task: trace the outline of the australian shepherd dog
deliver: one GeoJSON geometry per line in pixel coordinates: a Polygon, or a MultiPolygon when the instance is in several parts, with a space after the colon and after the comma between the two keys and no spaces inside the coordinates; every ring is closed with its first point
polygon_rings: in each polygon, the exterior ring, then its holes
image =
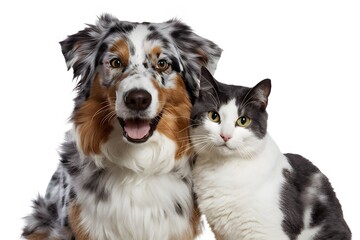
{"type": "Polygon", "coordinates": [[[73,127],[67,134],[60,151],[61,161],[49,184],[45,197],[40,196],[34,201],[34,212],[25,218],[26,224],[23,230],[23,237],[27,239],[126,240],[138,239],[143,240],[178,240],[193,239],[198,235],[200,218],[194,199],[189,161],[190,151],[189,137],[190,113],[192,102],[197,95],[200,70],[203,65],[213,73],[222,50],[212,42],[197,35],[185,24],[177,20],[172,20],[162,23],[137,23],[121,21],[107,14],[100,17],[96,23],[69,37],[60,43],[67,67],[73,69],[74,77],[78,79],[74,110],[71,117],[73,127]]]}

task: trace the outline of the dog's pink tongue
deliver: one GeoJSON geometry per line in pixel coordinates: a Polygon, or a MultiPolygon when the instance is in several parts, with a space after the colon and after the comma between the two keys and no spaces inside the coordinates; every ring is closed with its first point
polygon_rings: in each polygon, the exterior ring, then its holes
{"type": "Polygon", "coordinates": [[[145,137],[149,132],[150,131],[150,127],[149,120],[135,119],[127,119],[129,120],[125,120],[125,124],[124,129],[129,137],[133,139],[141,139],[145,137]]]}

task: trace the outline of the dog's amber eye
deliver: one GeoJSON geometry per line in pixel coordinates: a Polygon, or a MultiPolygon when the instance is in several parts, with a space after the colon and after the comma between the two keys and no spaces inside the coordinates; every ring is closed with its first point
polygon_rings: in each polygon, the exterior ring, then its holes
{"type": "Polygon", "coordinates": [[[168,69],[169,65],[169,64],[166,60],[162,59],[160,59],[157,64],[157,69],[162,72],[168,69]]]}
{"type": "Polygon", "coordinates": [[[241,117],[239,117],[236,122],[236,126],[243,127],[248,127],[250,125],[251,121],[251,119],[247,117],[243,116],[241,117]]]}
{"type": "Polygon", "coordinates": [[[121,67],[121,63],[120,59],[116,58],[114,58],[110,60],[110,63],[111,67],[116,68],[120,68],[121,67]]]}
{"type": "Polygon", "coordinates": [[[208,114],[208,118],[212,121],[218,123],[220,122],[220,115],[216,112],[212,111],[209,111],[208,114]]]}

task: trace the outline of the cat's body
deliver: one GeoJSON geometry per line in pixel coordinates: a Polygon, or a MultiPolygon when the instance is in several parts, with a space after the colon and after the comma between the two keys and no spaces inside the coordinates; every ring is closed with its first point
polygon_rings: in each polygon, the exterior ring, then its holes
{"type": "Polygon", "coordinates": [[[327,240],[331,239],[342,240],[351,239],[351,233],[343,217],[341,207],[327,178],[309,161],[298,155],[281,153],[278,147],[267,132],[267,115],[266,111],[267,101],[271,86],[269,80],[264,80],[252,89],[238,86],[231,86],[219,83],[204,69],[202,73],[200,96],[193,108],[191,138],[197,157],[193,168],[194,187],[200,209],[205,214],[210,225],[218,239],[289,240],[327,240]]]}

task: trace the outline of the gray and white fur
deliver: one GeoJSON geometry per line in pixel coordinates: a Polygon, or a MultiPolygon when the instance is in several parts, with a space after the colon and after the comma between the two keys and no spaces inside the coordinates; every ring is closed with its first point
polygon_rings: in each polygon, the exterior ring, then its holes
{"type": "Polygon", "coordinates": [[[191,140],[197,156],[194,165],[193,174],[194,188],[201,213],[205,214],[209,223],[217,239],[238,239],[246,240],[250,239],[303,240],[346,240],[351,239],[351,232],[344,219],[341,206],[327,177],[315,166],[301,155],[281,153],[277,145],[267,132],[267,114],[266,109],[271,88],[271,82],[267,79],[262,81],[252,88],[224,84],[216,81],[208,71],[203,68],[201,77],[199,98],[195,102],[191,116],[191,140]]]}

